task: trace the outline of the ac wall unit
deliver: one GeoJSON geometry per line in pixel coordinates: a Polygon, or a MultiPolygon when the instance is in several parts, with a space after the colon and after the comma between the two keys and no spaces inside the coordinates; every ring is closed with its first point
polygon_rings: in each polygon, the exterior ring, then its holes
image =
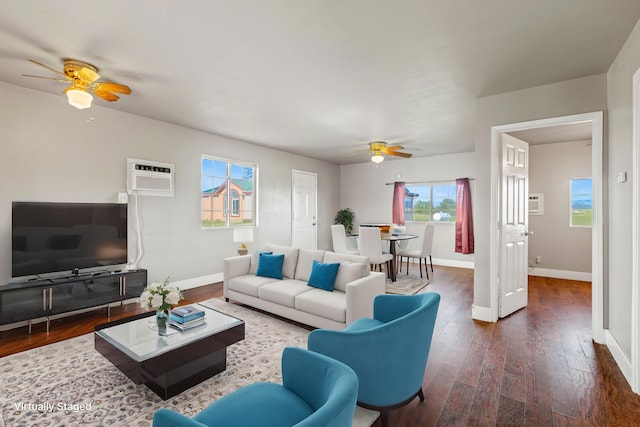
{"type": "Polygon", "coordinates": [[[127,159],[127,191],[129,195],[159,196],[174,196],[174,181],[175,165],[146,160],[132,159],[127,159]]]}

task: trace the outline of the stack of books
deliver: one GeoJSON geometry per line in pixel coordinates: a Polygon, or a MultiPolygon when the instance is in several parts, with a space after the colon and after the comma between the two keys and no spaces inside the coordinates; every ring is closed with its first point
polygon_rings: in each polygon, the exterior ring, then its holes
{"type": "Polygon", "coordinates": [[[205,324],[205,312],[192,306],[183,306],[171,310],[169,318],[169,322],[171,326],[181,331],[184,331],[205,324]]]}

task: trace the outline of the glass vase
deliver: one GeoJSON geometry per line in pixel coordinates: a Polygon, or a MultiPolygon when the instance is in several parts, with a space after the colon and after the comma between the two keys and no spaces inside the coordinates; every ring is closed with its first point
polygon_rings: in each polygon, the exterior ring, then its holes
{"type": "Polygon", "coordinates": [[[158,330],[158,335],[162,336],[166,336],[167,332],[167,327],[169,316],[168,310],[157,310],[156,313],[156,323],[158,330]]]}

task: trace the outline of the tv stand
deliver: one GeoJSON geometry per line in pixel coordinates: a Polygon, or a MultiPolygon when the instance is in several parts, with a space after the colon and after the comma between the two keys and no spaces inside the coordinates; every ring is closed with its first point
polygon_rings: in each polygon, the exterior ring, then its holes
{"type": "Polygon", "coordinates": [[[48,333],[50,316],[95,307],[100,307],[140,296],[147,283],[147,270],[142,269],[117,272],[98,272],[101,274],[76,275],[57,278],[41,278],[25,282],[11,283],[0,286],[0,326],[25,321],[29,321],[29,332],[31,332],[31,324],[34,319],[46,318],[48,333]]]}

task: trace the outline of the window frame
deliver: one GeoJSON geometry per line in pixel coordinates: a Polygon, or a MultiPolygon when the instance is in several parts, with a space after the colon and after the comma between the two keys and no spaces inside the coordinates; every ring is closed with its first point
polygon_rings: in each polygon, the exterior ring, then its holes
{"type": "Polygon", "coordinates": [[[577,177],[575,178],[570,178],[569,183],[569,228],[593,228],[593,177],[577,177]],[[591,223],[587,225],[573,223],[573,215],[574,211],[573,204],[574,197],[573,186],[574,181],[579,181],[582,180],[587,180],[591,181],[591,191],[589,194],[585,193],[579,193],[575,195],[579,196],[583,196],[587,195],[591,197],[592,204],[590,209],[582,209],[582,210],[591,212],[591,223]]]}
{"type": "Polygon", "coordinates": [[[448,223],[455,224],[456,220],[456,209],[454,208],[453,212],[444,212],[449,214],[452,216],[447,220],[437,220],[433,218],[434,214],[438,213],[438,210],[434,209],[434,187],[453,187],[453,200],[457,205],[457,188],[455,180],[448,181],[434,181],[416,182],[408,184],[405,184],[405,188],[412,193],[413,193],[412,189],[416,187],[429,187],[429,194],[427,202],[428,204],[428,212],[427,219],[415,219],[415,207],[409,208],[406,207],[406,196],[405,199],[405,207],[404,212],[406,221],[419,222],[429,222],[446,224],[448,223]],[[407,219],[409,215],[411,219],[407,219]]]}
{"type": "Polygon", "coordinates": [[[259,171],[258,164],[244,161],[234,160],[206,154],[202,154],[200,161],[200,226],[202,230],[208,230],[231,229],[239,227],[258,227],[258,181],[259,171]],[[203,197],[205,190],[202,183],[207,179],[211,179],[211,190],[213,198],[213,188],[220,188],[214,185],[216,179],[224,178],[221,176],[216,176],[212,167],[211,175],[205,175],[204,164],[205,160],[210,160],[213,166],[217,162],[225,164],[226,170],[224,180],[221,185],[225,185],[228,190],[225,194],[223,198],[222,216],[224,217],[224,225],[215,225],[215,211],[211,205],[211,210],[207,210],[211,215],[211,225],[204,225],[203,212],[203,197]],[[246,196],[232,188],[232,167],[252,168],[252,190],[250,202],[245,204],[245,210],[241,211],[240,200],[246,196]],[[242,214],[249,211],[254,221],[233,224],[233,219],[242,218],[242,214]],[[234,197],[233,191],[237,192],[237,197],[234,197]]]}

